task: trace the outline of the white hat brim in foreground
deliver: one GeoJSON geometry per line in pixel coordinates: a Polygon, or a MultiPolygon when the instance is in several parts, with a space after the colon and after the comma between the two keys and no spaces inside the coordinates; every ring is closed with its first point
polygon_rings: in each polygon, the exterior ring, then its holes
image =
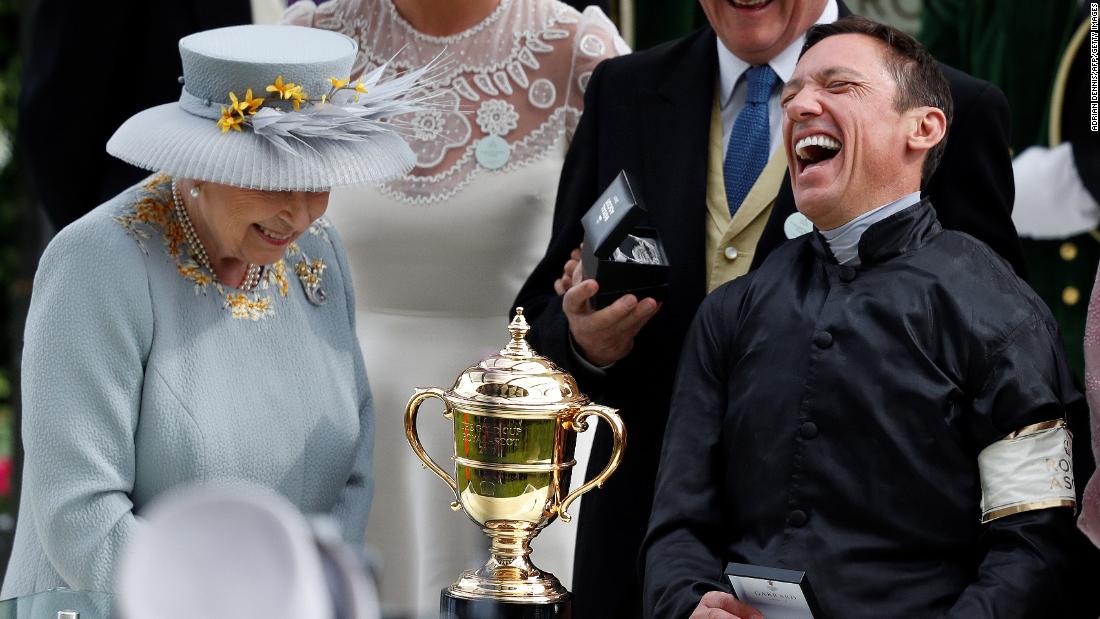
{"type": "Polygon", "coordinates": [[[376,136],[364,141],[325,139],[310,140],[309,147],[296,147],[297,155],[289,153],[248,129],[223,133],[214,120],[190,114],[174,102],[142,111],[128,119],[107,142],[107,153],[140,168],[164,172],[174,177],[226,184],[243,188],[272,191],[324,191],[337,186],[383,182],[400,176],[411,170],[415,162],[415,156],[405,141],[395,133],[381,132],[376,136]]]}
{"type": "Polygon", "coordinates": [[[334,616],[321,562],[306,521],[288,500],[272,491],[250,485],[191,485],[173,490],[155,500],[120,556],[115,585],[117,609],[123,617],[170,619],[260,617],[267,619],[325,618],[334,616]]]}

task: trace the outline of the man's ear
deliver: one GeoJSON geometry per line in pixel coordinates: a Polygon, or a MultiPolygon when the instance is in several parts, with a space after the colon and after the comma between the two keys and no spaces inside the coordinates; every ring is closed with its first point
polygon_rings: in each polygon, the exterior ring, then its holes
{"type": "Polygon", "coordinates": [[[927,152],[944,139],[947,131],[947,121],[943,111],[938,108],[930,106],[922,106],[909,111],[907,115],[911,123],[907,144],[909,148],[920,153],[927,152]]]}

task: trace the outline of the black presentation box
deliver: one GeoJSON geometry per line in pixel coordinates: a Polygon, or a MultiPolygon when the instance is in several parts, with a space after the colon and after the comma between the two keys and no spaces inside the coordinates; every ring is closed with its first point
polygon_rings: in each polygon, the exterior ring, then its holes
{"type": "Polygon", "coordinates": [[[632,293],[639,299],[650,297],[660,301],[667,297],[669,273],[668,259],[657,231],[648,225],[648,214],[637,193],[638,184],[626,170],[620,172],[583,217],[584,241],[582,252],[583,271],[586,278],[595,278],[599,284],[599,291],[591,301],[593,307],[600,309],[609,305],[624,294],[632,293]]]}
{"type": "Polygon", "coordinates": [[[761,611],[767,619],[819,619],[823,617],[805,572],[737,563],[728,563],[725,574],[730,583],[737,598],[761,611]]]}

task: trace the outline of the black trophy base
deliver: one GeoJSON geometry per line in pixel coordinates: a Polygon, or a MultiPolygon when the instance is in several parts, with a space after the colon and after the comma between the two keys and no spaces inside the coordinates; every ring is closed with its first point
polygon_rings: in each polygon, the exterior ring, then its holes
{"type": "Polygon", "coordinates": [[[571,599],[567,598],[561,602],[536,604],[507,602],[483,599],[473,600],[454,597],[445,588],[441,594],[440,609],[440,619],[571,619],[571,599]]]}

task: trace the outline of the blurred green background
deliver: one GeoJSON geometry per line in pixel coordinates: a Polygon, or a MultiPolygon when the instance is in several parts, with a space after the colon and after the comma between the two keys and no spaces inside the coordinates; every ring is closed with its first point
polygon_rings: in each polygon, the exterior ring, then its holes
{"type": "Polygon", "coordinates": [[[19,273],[21,244],[19,240],[20,216],[27,198],[14,141],[16,122],[16,109],[21,71],[21,11],[23,3],[17,0],[0,0],[0,560],[6,563],[13,532],[18,480],[15,473],[19,469],[15,433],[18,397],[14,386],[18,384],[17,344],[20,339],[22,310],[29,288],[19,273]]]}

